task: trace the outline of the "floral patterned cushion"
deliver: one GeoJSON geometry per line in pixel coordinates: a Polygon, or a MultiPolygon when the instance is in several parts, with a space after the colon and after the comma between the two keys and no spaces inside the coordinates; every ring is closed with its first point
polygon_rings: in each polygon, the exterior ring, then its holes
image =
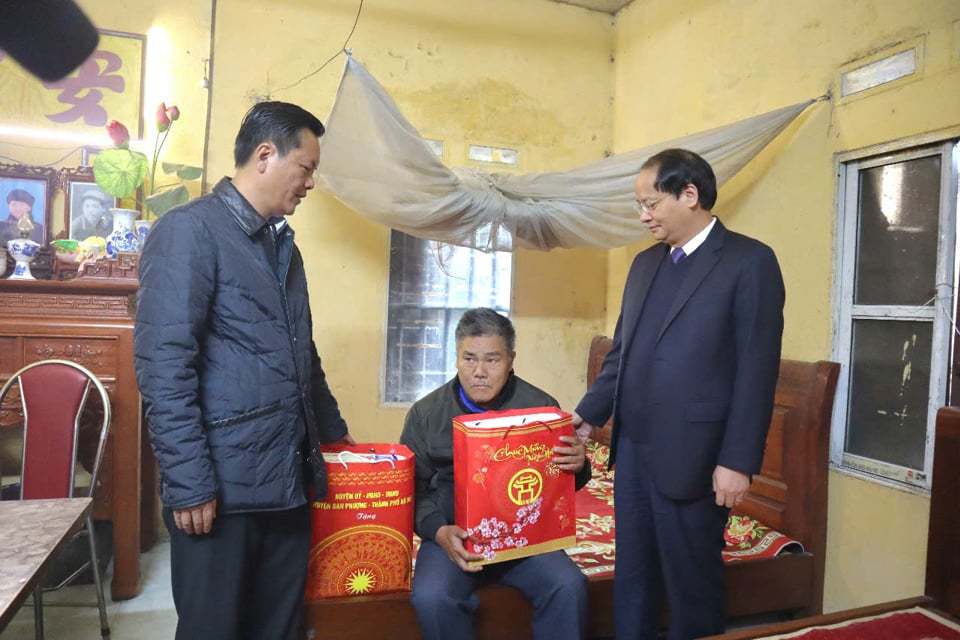
{"type": "MultiPolygon", "coordinates": [[[[610,453],[608,446],[591,441],[587,446],[587,455],[592,467],[592,479],[584,488],[577,492],[577,545],[566,551],[586,575],[593,577],[613,576],[615,553],[615,529],[613,487],[614,471],[606,469],[610,453]]],[[[726,546],[722,555],[726,562],[740,561],[751,558],[771,557],[784,553],[803,552],[802,544],[751,518],[743,516],[730,516],[725,532],[726,546]]],[[[414,554],[419,546],[419,539],[415,535],[414,554]]]]}
{"type": "MultiPolygon", "coordinates": [[[[803,551],[802,544],[752,518],[746,516],[730,515],[725,532],[726,546],[722,555],[727,562],[752,558],[776,556],[782,553],[797,553],[803,551]]],[[[594,499],[604,505],[603,511],[613,506],[613,485],[614,471],[607,469],[610,453],[608,446],[595,442],[590,442],[587,446],[587,456],[593,466],[593,479],[584,490],[594,499]]],[[[578,499],[578,522],[590,521],[588,514],[584,513],[585,502],[578,499]]],[[[613,534],[613,525],[612,520],[604,533],[613,534]]]]}
{"type": "Polygon", "coordinates": [[[586,446],[586,454],[588,459],[592,466],[593,477],[600,477],[612,480],[614,472],[607,469],[610,453],[609,447],[600,443],[593,441],[589,441],[586,446]]]}

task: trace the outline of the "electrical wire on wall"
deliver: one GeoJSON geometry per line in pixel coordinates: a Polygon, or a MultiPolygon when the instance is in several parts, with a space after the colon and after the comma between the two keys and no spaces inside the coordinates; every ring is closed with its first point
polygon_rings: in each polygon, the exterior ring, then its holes
{"type": "Polygon", "coordinates": [[[349,54],[350,52],[347,46],[357,27],[363,8],[363,0],[360,0],[356,16],[352,27],[340,50],[335,53],[316,69],[310,72],[291,84],[276,90],[276,92],[284,91],[292,88],[318,73],[323,69],[331,62],[342,54],[349,54]]]}
{"type": "MultiPolygon", "coordinates": [[[[7,160],[15,164],[19,164],[46,167],[59,167],[66,159],[75,154],[81,152],[85,147],[81,145],[72,149],[56,160],[46,163],[30,162],[26,162],[22,160],[8,156],[0,155],[0,160],[7,160]]],[[[34,150],[35,145],[16,145],[10,142],[7,142],[8,145],[29,147],[34,150]]]]}
{"type": "Polygon", "coordinates": [[[204,131],[202,149],[202,166],[204,170],[201,180],[201,194],[209,193],[210,186],[208,178],[209,145],[212,116],[211,81],[213,74],[214,57],[216,37],[216,31],[218,0],[211,0],[210,7],[210,31],[209,35],[207,57],[203,58],[203,76],[201,80],[201,88],[206,91],[206,104],[204,124],[204,131]]]}

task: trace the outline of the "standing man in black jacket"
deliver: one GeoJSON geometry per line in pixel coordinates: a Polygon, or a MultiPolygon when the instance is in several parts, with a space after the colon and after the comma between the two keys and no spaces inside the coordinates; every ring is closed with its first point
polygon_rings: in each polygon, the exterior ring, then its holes
{"type": "Polygon", "coordinates": [[[135,334],[136,374],[145,405],[151,442],[159,464],[164,521],[171,534],[172,589],[178,615],[177,640],[288,640],[298,636],[312,528],[308,490],[311,484],[319,500],[326,494],[325,468],[318,447],[321,442],[353,441],[328,385],[313,340],[310,307],[302,257],[286,219],[313,187],[323,126],[316,117],[294,104],[266,102],[255,105],[243,119],[235,144],[235,176],[220,180],[211,193],[167,213],[154,227],[142,252],[135,334]]]}

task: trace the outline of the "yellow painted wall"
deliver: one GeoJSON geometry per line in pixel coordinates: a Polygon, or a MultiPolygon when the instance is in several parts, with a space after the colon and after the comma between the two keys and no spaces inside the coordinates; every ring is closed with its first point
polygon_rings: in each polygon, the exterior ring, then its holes
{"type": "MultiPolygon", "coordinates": [[[[182,114],[164,147],[160,160],[200,167],[203,163],[203,143],[205,136],[208,93],[200,86],[203,75],[203,59],[209,57],[211,4],[209,0],[166,0],[162,3],[145,0],[124,3],[126,7],[121,11],[114,0],[79,0],[78,4],[99,29],[137,34],[149,34],[145,59],[145,89],[143,99],[145,153],[152,153],[156,130],[154,116],[157,105],[162,101],[179,107],[182,114]]],[[[0,162],[49,165],[55,168],[80,166],[82,142],[0,137],[0,162]]],[[[52,229],[54,236],[64,229],[64,200],[62,191],[57,191],[52,202],[52,229]]],[[[97,135],[104,146],[110,145],[104,129],[97,128],[90,133],[94,136],[88,144],[97,143],[97,135]]],[[[132,134],[136,137],[136,123],[125,122],[132,134]]],[[[198,182],[189,186],[197,196],[201,188],[198,182]]],[[[108,113],[108,120],[117,117],[108,113]]]]}
{"type": "MultiPolygon", "coordinates": [[[[479,3],[466,0],[367,0],[349,47],[394,98],[407,117],[425,136],[445,141],[444,161],[451,166],[464,165],[469,142],[519,148],[522,172],[564,169],[600,158],[612,145],[613,19],[607,15],[539,0],[495,0],[479,3]]],[[[149,154],[155,134],[154,110],[160,99],[179,106],[182,113],[161,159],[195,165],[203,164],[207,146],[205,188],[233,172],[232,152],[235,133],[245,111],[258,99],[270,98],[300,103],[324,120],[331,107],[343,64],[342,56],[320,70],[322,63],[339,51],[353,26],[358,0],[295,0],[268,3],[252,0],[188,1],[128,0],[121,9],[106,0],[78,0],[98,28],[148,35],[144,108],[146,149],[149,154]],[[200,85],[208,74],[209,90],[200,85]]],[[[356,437],[368,440],[396,440],[406,409],[379,406],[387,305],[389,229],[363,219],[326,194],[314,192],[291,220],[304,251],[314,304],[315,335],[331,385],[356,437]]],[[[580,251],[515,252],[512,312],[518,335],[518,374],[545,388],[571,408],[584,391],[587,347],[605,321],[606,252],[580,251]]],[[[80,144],[0,139],[0,154],[24,164],[46,164],[63,157],[57,167],[80,165],[80,144]]],[[[54,233],[63,230],[63,195],[54,197],[54,233]]]]}
{"type": "MultiPolygon", "coordinates": [[[[799,3],[782,0],[642,0],[617,15],[614,126],[615,149],[624,150],[717,126],[835,90],[839,67],[879,49],[921,36],[925,44],[925,63],[918,80],[861,99],[812,107],[721,192],[715,213],[731,228],[760,238],[776,249],[787,285],[784,357],[803,359],[830,359],[832,346],[832,293],[837,153],[960,125],[960,74],[958,32],[960,5],[953,0],[867,0],[857,1],[815,0],[799,3]]],[[[921,594],[924,588],[925,546],[929,499],[831,471],[829,482],[828,545],[824,609],[828,611],[921,594]]],[[[612,331],[628,266],[639,246],[609,252],[607,331],[612,331]]]]}
{"type": "MultiPolygon", "coordinates": [[[[469,142],[519,148],[522,172],[562,169],[598,159],[611,144],[611,121],[613,21],[610,16],[538,0],[368,0],[349,45],[355,56],[386,89],[412,124],[426,137],[445,141],[444,161],[450,166],[465,165],[469,142]]],[[[396,440],[407,409],[380,406],[381,370],[384,356],[390,230],[361,218],[324,193],[313,192],[291,219],[307,264],[315,321],[315,336],[331,386],[357,439],[396,440]]],[[[266,97],[300,103],[325,121],[331,107],[344,61],[340,57],[318,72],[321,65],[341,48],[356,16],[356,0],[292,1],[271,3],[248,0],[222,0],[217,7],[209,165],[211,179],[232,173],[232,145],[241,117],[256,98],[266,97]]],[[[515,252],[512,315],[518,332],[517,373],[546,389],[571,408],[584,392],[587,345],[605,322],[606,254],[598,251],[515,252]]]]}
{"type": "MultiPolygon", "coordinates": [[[[722,191],[716,212],[728,226],[771,243],[780,258],[788,290],[784,356],[802,359],[830,358],[832,345],[832,295],[836,153],[960,125],[960,6],[954,0],[807,0],[639,0],[612,20],[605,15],[540,0],[368,0],[349,45],[423,135],[444,140],[447,165],[465,165],[466,145],[472,142],[519,147],[522,172],[563,169],[597,159],[607,150],[621,151],[723,124],[835,90],[837,71],[844,64],[901,41],[922,37],[926,56],[919,80],[866,98],[812,107],[722,191]]],[[[170,39],[166,53],[150,51],[147,67],[157,73],[145,100],[148,124],[156,100],[179,104],[184,114],[165,157],[190,164],[202,163],[207,99],[211,101],[208,180],[232,173],[232,142],[242,115],[255,100],[266,96],[300,103],[326,119],[343,64],[340,59],[317,71],[342,45],[354,22],[357,0],[218,1],[212,53],[210,2],[129,0],[121,10],[106,0],[80,0],[80,4],[102,28],[142,33],[161,25],[170,39]],[[205,58],[213,58],[210,92],[200,87],[205,58]]],[[[361,439],[394,440],[406,411],[379,406],[387,291],[389,230],[363,219],[320,192],[310,195],[292,220],[305,254],[313,298],[317,340],[332,387],[355,434],[361,439]]],[[[583,392],[587,345],[594,332],[612,333],[627,268],[642,244],[611,251],[516,252],[513,315],[519,333],[517,371],[572,406],[583,392]]],[[[825,609],[833,610],[922,593],[928,499],[831,472],[825,609]]],[[[71,149],[0,140],[0,154],[33,163],[49,162],[71,149]]]]}

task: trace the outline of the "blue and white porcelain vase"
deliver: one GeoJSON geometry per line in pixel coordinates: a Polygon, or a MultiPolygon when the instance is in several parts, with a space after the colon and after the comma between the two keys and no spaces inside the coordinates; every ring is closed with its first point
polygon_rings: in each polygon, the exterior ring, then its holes
{"type": "Polygon", "coordinates": [[[139,240],[142,248],[146,240],[147,236],[155,221],[154,219],[145,220],[141,219],[134,220],[134,227],[135,233],[139,240]]]}
{"type": "Polygon", "coordinates": [[[106,253],[108,258],[116,258],[119,252],[139,252],[141,245],[140,240],[137,236],[134,227],[134,222],[139,213],[135,210],[119,208],[111,208],[110,211],[113,217],[113,230],[106,238],[106,253]]]}
{"type": "Polygon", "coordinates": [[[30,263],[36,255],[40,247],[40,244],[32,240],[20,238],[21,239],[12,239],[7,242],[7,249],[8,253],[15,261],[15,266],[13,272],[9,278],[11,280],[33,280],[35,279],[30,270],[30,263]]]}

